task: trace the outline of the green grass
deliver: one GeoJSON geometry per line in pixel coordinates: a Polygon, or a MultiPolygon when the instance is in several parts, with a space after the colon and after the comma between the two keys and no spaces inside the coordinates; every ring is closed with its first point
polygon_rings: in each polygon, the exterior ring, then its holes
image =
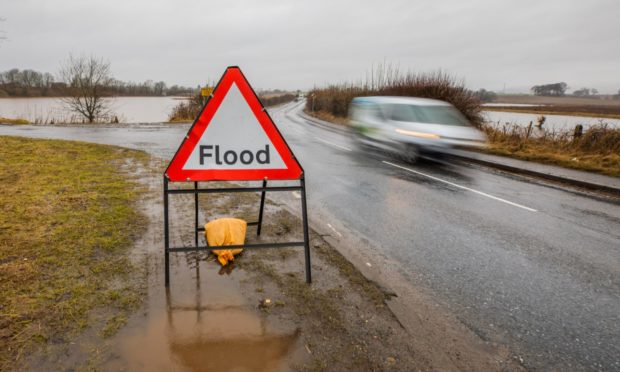
{"type": "Polygon", "coordinates": [[[135,206],[140,190],[136,180],[120,170],[121,166],[144,164],[148,157],[145,153],[113,147],[75,142],[0,137],[0,184],[3,189],[0,195],[0,370],[8,370],[17,365],[38,344],[66,342],[87,326],[96,326],[103,337],[111,335],[124,323],[125,315],[141,302],[141,284],[129,276],[135,269],[128,257],[128,249],[144,227],[146,219],[135,206]],[[105,309],[103,318],[91,316],[93,309],[105,309]]]}

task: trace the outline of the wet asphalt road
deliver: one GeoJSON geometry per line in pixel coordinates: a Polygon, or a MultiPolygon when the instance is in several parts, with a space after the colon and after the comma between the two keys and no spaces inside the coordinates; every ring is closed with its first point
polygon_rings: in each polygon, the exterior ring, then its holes
{"type": "MultiPolygon", "coordinates": [[[[427,289],[463,322],[484,339],[507,345],[516,358],[529,368],[546,370],[553,369],[620,370],[620,205],[534,181],[484,168],[460,164],[444,165],[428,162],[412,165],[384,155],[357,149],[346,134],[311,124],[296,113],[301,107],[295,103],[269,111],[306,171],[311,218],[314,213],[341,237],[354,236],[363,240],[379,254],[399,263],[398,270],[413,284],[427,289]]],[[[65,127],[0,126],[0,135],[7,134],[46,138],[76,139],[142,149],[164,158],[171,158],[189,125],[136,125],[91,128],[65,127]]]]}

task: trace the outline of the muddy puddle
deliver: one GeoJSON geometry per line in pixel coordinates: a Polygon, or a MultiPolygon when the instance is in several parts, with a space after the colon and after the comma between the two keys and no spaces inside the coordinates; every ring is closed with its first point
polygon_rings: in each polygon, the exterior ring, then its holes
{"type": "Polygon", "coordinates": [[[182,254],[177,257],[171,273],[173,281],[169,289],[162,286],[153,286],[149,292],[147,309],[142,316],[116,335],[112,353],[115,357],[103,366],[105,370],[125,369],[135,371],[176,370],[181,371],[286,371],[294,360],[292,352],[296,347],[299,331],[296,327],[269,323],[257,310],[258,304],[250,303],[244,298],[241,283],[247,277],[242,269],[221,270],[218,263],[211,260],[204,260],[206,254],[196,258],[189,254],[182,254]]]}
{"type": "MultiPolygon", "coordinates": [[[[148,253],[149,285],[145,308],[110,340],[108,356],[101,366],[103,370],[165,371],[287,371],[299,360],[303,346],[298,343],[300,330],[293,322],[269,321],[262,310],[259,301],[250,300],[247,291],[252,289],[247,284],[251,279],[247,272],[233,263],[223,267],[211,256],[206,253],[181,253],[171,254],[171,281],[169,289],[164,286],[161,239],[147,239],[142,244],[148,253]]],[[[193,196],[178,196],[171,204],[171,243],[177,245],[189,245],[193,243],[193,196]]],[[[162,205],[156,203],[151,212],[151,217],[161,221],[161,211],[156,210],[162,205]]],[[[149,231],[146,235],[159,236],[157,231],[149,231]]],[[[249,227],[248,235],[255,233],[255,228],[249,227]]]]}

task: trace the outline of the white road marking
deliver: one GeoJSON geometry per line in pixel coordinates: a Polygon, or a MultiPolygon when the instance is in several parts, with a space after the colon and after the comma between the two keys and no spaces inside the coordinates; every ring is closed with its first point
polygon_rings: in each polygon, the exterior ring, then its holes
{"type": "Polygon", "coordinates": [[[292,192],[293,196],[297,199],[300,199],[301,198],[301,194],[299,192],[295,191],[292,192]]]}
{"type": "Polygon", "coordinates": [[[527,207],[501,198],[473,189],[460,185],[426,174],[415,170],[392,163],[387,161],[383,161],[383,163],[414,173],[419,175],[424,176],[437,181],[445,183],[458,188],[473,192],[480,195],[520,208],[533,212],[537,212],[537,210],[532,208],[527,207]]]}
{"type": "Polygon", "coordinates": [[[342,237],[342,234],[337,231],[331,224],[327,223],[327,226],[333,231],[340,237],[342,237]]]}
{"type": "Polygon", "coordinates": [[[329,145],[342,149],[347,151],[351,151],[353,150],[347,147],[336,144],[332,142],[328,141],[325,140],[315,136],[315,139],[329,145]]]}

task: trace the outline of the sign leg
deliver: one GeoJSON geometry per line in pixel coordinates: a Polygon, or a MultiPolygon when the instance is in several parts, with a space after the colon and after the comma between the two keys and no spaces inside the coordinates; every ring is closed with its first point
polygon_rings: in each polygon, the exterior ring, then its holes
{"type": "MultiPolygon", "coordinates": [[[[196,192],[194,193],[195,209],[195,245],[197,248],[198,244],[198,226],[199,208],[198,193],[196,192]]],[[[194,182],[194,190],[198,190],[198,182],[194,182]]]]}
{"type": "Polygon", "coordinates": [[[170,279],[169,266],[169,231],[168,208],[168,179],[164,176],[164,233],[165,255],[165,286],[168,287],[170,279]]]}
{"type": "Polygon", "coordinates": [[[264,206],[266,191],[264,189],[267,185],[267,179],[264,179],[262,184],[263,190],[262,189],[261,196],[260,206],[259,215],[257,229],[257,235],[260,236],[262,224],[264,206]]]}
{"type": "Polygon", "coordinates": [[[311,260],[310,255],[308,223],[307,210],[306,199],[305,178],[303,174],[300,180],[301,186],[302,217],[303,221],[304,247],[305,259],[305,263],[306,281],[308,284],[312,282],[311,267],[311,260]]]}

